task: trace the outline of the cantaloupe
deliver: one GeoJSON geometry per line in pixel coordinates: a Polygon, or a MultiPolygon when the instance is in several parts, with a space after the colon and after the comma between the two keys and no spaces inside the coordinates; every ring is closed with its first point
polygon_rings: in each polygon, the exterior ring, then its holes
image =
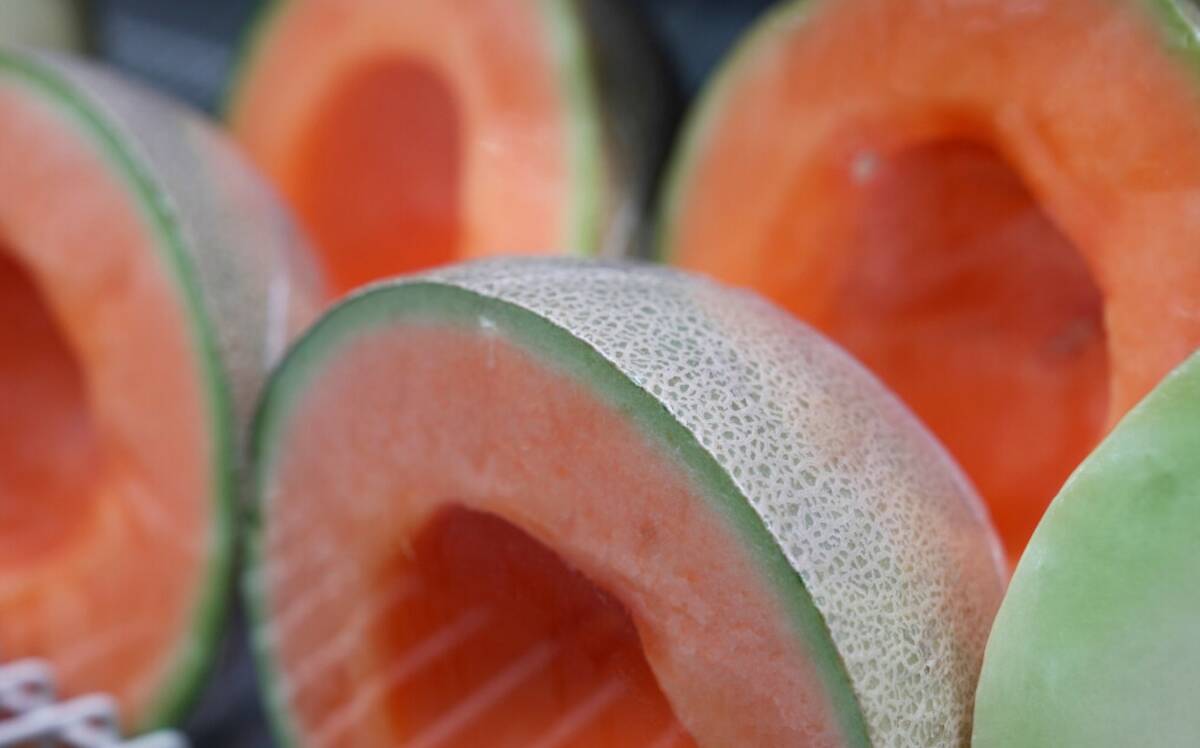
{"type": "Polygon", "coordinates": [[[175,721],[190,701],[212,656],[227,607],[234,549],[234,501],[241,433],[268,367],[313,315],[324,294],[296,230],[268,189],[217,132],[189,113],[99,70],[62,58],[4,52],[0,54],[0,653],[5,658],[42,657],[49,661],[65,696],[93,691],[113,694],[127,726],[135,729],[175,721]]]}
{"type": "Polygon", "coordinates": [[[946,444],[983,494],[1013,560],[1062,482],[1115,422],[1200,343],[1200,138],[1200,54],[1192,4],[1181,0],[929,0],[805,0],[779,6],[746,38],[709,87],[676,154],[661,220],[660,253],[669,261],[763,293],[842,343],[898,393],[946,444]]]}
{"type": "Polygon", "coordinates": [[[974,748],[1084,748],[1152,745],[1158,748],[1190,748],[1200,744],[1200,552],[1200,352],[1170,374],[1126,416],[1069,479],[1044,516],[1016,570],[990,636],[977,698],[974,748]]]}
{"type": "Polygon", "coordinates": [[[1003,586],[999,546],[967,481],[927,432],[875,379],[823,338],[757,297],[674,271],[551,259],[486,260],[370,287],[334,308],[293,349],[268,386],[253,437],[255,506],[246,579],[267,699],[286,744],[310,746],[721,746],[965,746],[983,641],[1003,586]]]}
{"type": "Polygon", "coordinates": [[[465,258],[506,253],[553,253],[565,245],[586,254],[614,255],[634,251],[673,113],[670,85],[639,22],[616,0],[372,0],[274,0],[253,31],[234,76],[228,116],[233,132],[288,198],[312,232],[339,292],[367,281],[465,258]]]}

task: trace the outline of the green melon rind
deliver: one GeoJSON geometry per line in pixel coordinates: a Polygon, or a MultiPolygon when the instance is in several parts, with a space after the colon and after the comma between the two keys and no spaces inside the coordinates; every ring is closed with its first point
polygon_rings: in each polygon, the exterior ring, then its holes
{"type": "Polygon", "coordinates": [[[92,141],[127,186],[159,240],[157,244],[165,269],[177,287],[179,297],[192,326],[191,332],[200,361],[199,381],[204,384],[210,419],[208,426],[213,442],[213,543],[205,584],[198,601],[191,635],[180,643],[155,703],[134,726],[137,732],[177,724],[198,697],[221,641],[232,588],[237,533],[235,529],[236,491],[231,388],[221,363],[215,336],[171,207],[165,203],[155,177],[138,162],[116,130],[88,104],[86,97],[45,67],[16,55],[0,51],[0,73],[27,86],[30,92],[57,107],[78,127],[80,134],[92,141]]]}
{"type": "Polygon", "coordinates": [[[572,0],[539,0],[543,15],[550,27],[549,32],[554,47],[560,84],[571,122],[568,130],[569,150],[573,185],[567,232],[562,246],[572,248],[575,253],[586,256],[596,255],[601,250],[605,192],[603,186],[607,181],[598,87],[580,10],[572,0]]]}
{"type": "Polygon", "coordinates": [[[252,434],[254,514],[246,524],[248,568],[243,581],[253,622],[252,638],[270,714],[279,738],[288,746],[302,746],[278,688],[284,679],[270,652],[268,593],[261,581],[261,568],[265,559],[263,519],[274,457],[296,399],[324,364],[358,333],[421,320],[478,327],[481,314],[517,344],[586,385],[662,445],[665,454],[673,454],[698,485],[704,486],[712,508],[726,518],[748,548],[753,548],[763,576],[770,581],[785,604],[830,697],[846,746],[870,747],[866,724],[844,667],[824,621],[802,581],[763,522],[723,468],[668,411],[659,400],[631,380],[593,347],[545,318],[518,305],[446,283],[417,280],[376,285],[353,296],[324,317],[296,345],[269,381],[252,434]]]}
{"type": "MultiPolygon", "coordinates": [[[[736,44],[705,86],[697,102],[687,115],[674,151],[669,159],[661,187],[660,208],[651,245],[652,258],[663,263],[672,263],[676,224],[685,187],[688,183],[697,158],[707,142],[714,119],[722,111],[728,94],[754,53],[777,35],[785,25],[804,22],[803,14],[811,11],[814,4],[823,0],[786,0],[767,11],[736,44]]],[[[1165,46],[1200,75],[1200,11],[1188,0],[1130,0],[1144,6],[1157,21],[1165,46]]]]}
{"type": "Polygon", "coordinates": [[[1200,29],[1200,10],[1189,0],[1141,0],[1161,24],[1168,49],[1180,55],[1183,62],[1191,67],[1196,73],[1200,73],[1200,29]]]}
{"type": "Polygon", "coordinates": [[[977,695],[974,743],[975,748],[1018,746],[1064,748],[1137,745],[1183,748],[1200,744],[1200,468],[1200,352],[1170,374],[1124,418],[1069,479],[1044,516],[1017,567],[990,636],[977,695]]]}
{"type": "Polygon", "coordinates": [[[736,43],[705,85],[697,101],[686,115],[676,146],[669,158],[660,188],[659,214],[650,248],[651,258],[662,263],[671,263],[675,226],[684,187],[688,182],[697,157],[707,143],[714,118],[723,110],[725,101],[743,68],[750,60],[759,47],[775,36],[781,26],[799,21],[802,14],[810,10],[809,6],[820,0],[787,0],[768,9],[736,43]]]}
{"type": "MultiPolygon", "coordinates": [[[[574,0],[536,0],[553,48],[559,82],[569,121],[567,136],[572,186],[567,225],[562,246],[573,248],[573,253],[583,256],[594,256],[601,250],[607,168],[605,160],[598,86],[581,13],[574,0]]],[[[270,0],[256,16],[240,43],[221,108],[227,121],[237,106],[246,71],[254,65],[257,52],[269,37],[274,26],[284,18],[287,6],[296,0],[270,0]]]]}

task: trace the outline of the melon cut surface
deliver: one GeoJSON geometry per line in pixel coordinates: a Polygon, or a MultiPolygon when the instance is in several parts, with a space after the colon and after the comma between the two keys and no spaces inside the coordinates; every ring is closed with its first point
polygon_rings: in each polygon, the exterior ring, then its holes
{"type": "Polygon", "coordinates": [[[1194,355],[1168,376],[1132,410],[1075,472],[1047,510],[1015,572],[990,635],[977,697],[974,740],[976,748],[1017,746],[1067,748],[1149,745],[1182,748],[1200,744],[1200,712],[1196,709],[1200,674],[1200,594],[1200,554],[1200,354],[1194,355]]]}
{"type": "Polygon", "coordinates": [[[674,271],[558,260],[484,260],[366,289],[333,308],[293,349],[268,386],[253,437],[255,509],[246,579],[265,691],[284,741],[303,746],[902,746],[965,745],[982,645],[1003,585],[998,544],[969,485],[934,440],[869,374],[823,338],[757,297],[674,271]]]}
{"type": "Polygon", "coordinates": [[[1200,343],[1200,213],[1194,208],[1200,169],[1200,59],[1192,4],[1170,0],[1097,0],[930,2],[895,0],[807,0],[783,4],[760,23],[721,69],[694,114],[675,156],[661,217],[658,249],[664,259],[761,292],[838,341],[884,380],[942,440],[982,493],[1014,562],[1052,496],[1113,424],[1200,343]]]}
{"type": "Polygon", "coordinates": [[[299,252],[302,241],[267,189],[216,132],[186,112],[95,69],[64,58],[5,52],[0,53],[0,414],[0,652],[5,660],[39,656],[51,662],[63,696],[105,691],[116,698],[126,726],[135,730],[178,720],[191,702],[213,657],[230,597],[234,540],[234,492],[241,432],[268,367],[313,315],[325,292],[299,252]]]}
{"type": "Polygon", "coordinates": [[[568,246],[586,254],[624,254],[636,246],[672,114],[671,89],[639,20],[613,0],[416,0],[404,3],[333,0],[274,0],[249,36],[233,81],[227,118],[235,135],[277,184],[312,232],[339,293],[372,280],[466,258],[507,253],[553,254],[568,246]]]}

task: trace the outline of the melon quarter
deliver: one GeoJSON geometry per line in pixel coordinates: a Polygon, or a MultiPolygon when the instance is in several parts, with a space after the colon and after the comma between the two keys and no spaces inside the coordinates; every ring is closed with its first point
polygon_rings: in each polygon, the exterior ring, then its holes
{"type": "Polygon", "coordinates": [[[560,260],[486,260],[371,287],[335,307],[294,348],[268,387],[253,437],[255,509],[246,582],[268,702],[287,744],[310,746],[882,746],[965,746],[982,647],[1003,586],[999,548],[975,494],[945,453],[909,412],[848,355],[778,309],[751,295],[676,271],[560,260]]]}
{"type": "Polygon", "coordinates": [[[5,660],[39,656],[49,660],[66,697],[96,690],[114,694],[127,727],[136,729],[176,721],[191,703],[216,652],[231,595],[236,481],[242,434],[268,367],[281,355],[289,339],[313,318],[324,293],[304,254],[303,240],[266,186],[217,132],[190,113],[95,68],[64,58],[0,51],[0,654],[5,660]]]}
{"type": "Polygon", "coordinates": [[[1064,481],[1124,414],[1200,344],[1200,212],[1196,206],[1200,172],[1200,15],[1193,0],[789,0],[763,18],[713,79],[677,149],[663,203],[659,252],[666,261],[766,295],[844,346],[892,388],[937,435],[980,490],[1013,562],[1064,481]]]}
{"type": "Polygon", "coordinates": [[[975,748],[1079,748],[1150,745],[1160,748],[1187,748],[1200,745],[1200,521],[1200,359],[1198,352],[1166,377],[1112,432],[1076,471],[1047,510],[1015,572],[990,635],[977,698],[974,741],[975,748]]]}

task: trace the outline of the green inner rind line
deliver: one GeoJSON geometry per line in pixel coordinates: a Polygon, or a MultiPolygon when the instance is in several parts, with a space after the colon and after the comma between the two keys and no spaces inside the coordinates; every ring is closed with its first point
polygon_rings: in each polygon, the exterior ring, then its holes
{"type": "Polygon", "coordinates": [[[1200,38],[1197,27],[1200,23],[1200,10],[1192,0],[1140,0],[1142,4],[1159,24],[1159,30],[1169,50],[1181,58],[1182,62],[1190,67],[1193,73],[1200,74],[1200,38]]]}
{"type": "MultiPolygon", "coordinates": [[[[735,45],[732,51],[705,85],[697,102],[688,113],[660,186],[659,209],[654,227],[654,239],[651,243],[651,258],[662,263],[671,263],[680,205],[685,188],[691,177],[697,156],[707,142],[714,119],[724,108],[727,96],[752,54],[776,35],[784,24],[801,22],[801,14],[812,11],[811,5],[820,0],[792,0],[770,8],[735,45]]],[[[1200,9],[1195,6],[1193,0],[1139,0],[1158,23],[1157,28],[1170,51],[1177,54],[1195,73],[1200,74],[1200,9]]]]}
{"type": "Polygon", "coordinates": [[[210,670],[223,633],[233,577],[237,533],[236,520],[232,399],[227,376],[221,365],[216,335],[204,306],[203,297],[171,208],[161,198],[162,193],[151,173],[138,162],[115,129],[89,104],[86,96],[45,66],[0,50],[0,75],[7,75],[72,118],[80,133],[91,140],[125,183],[158,240],[154,242],[183,303],[200,363],[200,376],[208,406],[213,454],[213,526],[212,551],[189,637],[177,646],[163,686],[145,715],[133,725],[139,731],[178,724],[196,700],[210,670]]]}
{"type": "Polygon", "coordinates": [[[289,4],[289,0],[269,0],[255,12],[245,31],[239,38],[231,59],[230,70],[216,108],[219,116],[227,122],[232,118],[238,105],[245,84],[246,74],[254,65],[261,46],[271,30],[283,14],[283,8],[289,4]]]}
{"type": "Polygon", "coordinates": [[[680,202],[694,167],[697,155],[707,141],[716,116],[723,110],[728,96],[740,74],[755,52],[780,30],[781,25],[797,22],[816,0],[794,0],[770,7],[739,40],[705,85],[700,96],[687,115],[663,176],[659,190],[659,210],[650,247],[650,259],[670,264],[680,202]]]}
{"type": "Polygon", "coordinates": [[[580,382],[637,425],[682,465],[712,504],[732,525],[789,611],[830,700],[847,746],[870,746],[863,714],[824,620],[796,571],[790,566],[779,544],[727,473],[657,399],[629,379],[613,363],[571,333],[523,307],[443,283],[416,281],[376,286],[348,300],[322,319],[293,349],[266,388],[252,437],[254,455],[252,480],[256,518],[247,524],[250,563],[245,581],[254,622],[255,647],[277,730],[289,745],[301,745],[278,691],[282,679],[270,653],[267,591],[260,581],[263,552],[263,524],[275,453],[299,394],[305,391],[322,366],[359,333],[420,321],[477,327],[482,316],[515,343],[580,382]]]}
{"type": "Polygon", "coordinates": [[[541,13],[547,24],[556,70],[568,120],[567,143],[570,164],[568,224],[564,240],[567,246],[553,249],[575,255],[594,256],[600,251],[602,244],[602,224],[607,211],[603,203],[607,196],[603,135],[601,124],[599,87],[580,9],[576,5],[576,0],[540,0],[541,13]]]}

